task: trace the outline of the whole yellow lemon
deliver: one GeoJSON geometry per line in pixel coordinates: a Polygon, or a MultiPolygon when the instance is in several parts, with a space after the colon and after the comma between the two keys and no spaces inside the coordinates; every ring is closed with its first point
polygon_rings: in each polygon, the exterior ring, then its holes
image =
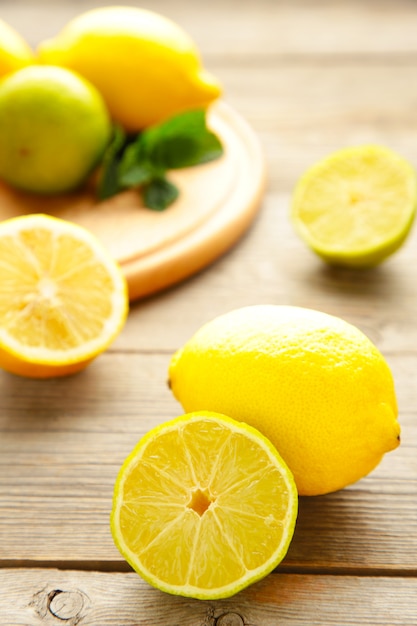
{"type": "Polygon", "coordinates": [[[19,33],[7,23],[0,19],[0,78],[21,68],[34,63],[34,54],[31,48],[19,33]]]}
{"type": "Polygon", "coordinates": [[[95,85],[102,94],[114,120],[132,133],[187,109],[206,107],[220,95],[221,89],[218,81],[203,69],[197,48],[189,36],[176,24],[158,13],[135,7],[112,6],[94,9],[80,15],[66,25],[55,38],[41,43],[38,52],[39,62],[64,66],[80,73],[95,85]]]}
{"type": "Polygon", "coordinates": [[[271,305],[259,305],[234,310],[215,319],[203,326],[172,358],[169,369],[169,381],[173,393],[187,412],[202,410],[216,411],[245,422],[261,431],[275,446],[293,473],[300,495],[318,495],[338,490],[356,481],[374,469],[385,453],[398,447],[400,428],[397,419],[397,404],[392,374],[384,358],[373,344],[359,329],[339,318],[317,311],[298,307],[271,305]]]}
{"type": "Polygon", "coordinates": [[[55,194],[72,190],[81,185],[98,163],[111,136],[111,124],[109,114],[100,93],[83,78],[62,67],[31,65],[6,76],[0,83],[0,177],[12,186],[32,193],[55,194]]]}

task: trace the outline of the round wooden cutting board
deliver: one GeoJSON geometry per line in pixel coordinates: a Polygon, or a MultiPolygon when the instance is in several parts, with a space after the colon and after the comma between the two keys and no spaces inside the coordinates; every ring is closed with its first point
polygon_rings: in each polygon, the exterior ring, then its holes
{"type": "Polygon", "coordinates": [[[92,190],[56,197],[42,197],[21,193],[0,184],[0,220],[28,213],[46,213],[78,223],[91,231],[104,243],[121,266],[128,281],[130,299],[132,300],[152,294],[184,279],[211,263],[233,245],[250,225],[260,207],[265,181],[265,167],[262,151],[257,137],[245,120],[223,101],[215,104],[208,114],[208,125],[220,138],[225,149],[221,159],[200,166],[169,172],[169,177],[180,189],[179,198],[165,211],[157,212],[144,207],[138,190],[128,190],[105,201],[98,202],[92,190]]]}

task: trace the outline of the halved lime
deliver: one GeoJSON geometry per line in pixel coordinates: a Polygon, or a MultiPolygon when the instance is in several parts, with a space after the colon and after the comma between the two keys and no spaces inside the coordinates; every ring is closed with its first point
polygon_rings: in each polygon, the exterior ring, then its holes
{"type": "Polygon", "coordinates": [[[378,264],[399,249],[409,233],[415,217],[417,204],[417,180],[416,171],[409,162],[391,150],[377,145],[367,145],[341,149],[311,167],[301,178],[295,188],[291,209],[291,216],[296,229],[301,237],[322,259],[331,264],[355,267],[366,267],[378,264]]]}
{"type": "Polygon", "coordinates": [[[272,444],[254,428],[216,413],[200,412],[182,416],[159,426],[143,437],[123,465],[116,482],[111,520],[111,528],[116,545],[129,563],[149,583],[168,593],[204,599],[228,597],[271,572],[285,556],[293,534],[297,512],[297,493],[292,474],[272,444]]]}

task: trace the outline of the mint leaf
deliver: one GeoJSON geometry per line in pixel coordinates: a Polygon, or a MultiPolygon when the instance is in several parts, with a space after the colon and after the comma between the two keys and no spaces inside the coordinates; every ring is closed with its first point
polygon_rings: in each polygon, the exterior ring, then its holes
{"type": "Polygon", "coordinates": [[[167,170],[188,167],[204,163],[219,158],[223,152],[222,144],[216,135],[207,128],[205,110],[194,110],[179,114],[162,123],[143,131],[140,141],[142,154],[157,168],[167,170]]]}
{"type": "Polygon", "coordinates": [[[125,169],[119,170],[119,182],[121,187],[128,188],[142,185],[147,183],[151,181],[154,175],[152,168],[147,162],[141,163],[140,162],[131,165],[129,169],[125,169]]]}
{"type": "Polygon", "coordinates": [[[102,170],[98,186],[97,194],[99,199],[102,200],[106,199],[116,194],[121,190],[120,186],[118,170],[118,165],[121,153],[126,141],[126,135],[123,129],[119,126],[114,126],[113,130],[113,134],[109,144],[103,156],[102,163],[102,170]]]}
{"type": "Polygon", "coordinates": [[[179,191],[177,187],[171,183],[165,178],[156,178],[146,185],[143,193],[145,205],[152,210],[161,211],[165,209],[175,201],[179,195],[179,191]]]}
{"type": "Polygon", "coordinates": [[[99,199],[108,198],[127,188],[142,187],[145,205],[149,208],[160,211],[168,207],[179,195],[178,188],[166,179],[167,170],[195,166],[219,158],[223,153],[223,147],[217,136],[207,128],[205,110],[194,110],[179,114],[162,123],[146,129],[135,136],[127,136],[120,127],[115,127],[113,138],[104,156],[102,174],[98,190],[99,199]]]}
{"type": "Polygon", "coordinates": [[[152,166],[141,155],[140,145],[141,135],[139,135],[134,142],[127,146],[123,154],[118,167],[119,184],[123,187],[129,187],[138,186],[148,182],[154,177],[152,166]]]}

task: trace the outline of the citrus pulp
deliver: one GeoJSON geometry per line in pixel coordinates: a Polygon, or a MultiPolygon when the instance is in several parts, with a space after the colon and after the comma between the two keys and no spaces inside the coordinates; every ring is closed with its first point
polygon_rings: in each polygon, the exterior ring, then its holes
{"type": "Polygon", "coordinates": [[[182,416],[157,427],[142,438],[122,466],[115,485],[111,525],[114,540],[121,553],[136,571],[151,584],[166,592],[203,599],[227,597],[268,574],[283,559],[293,535],[297,512],[297,493],[291,473],[271,443],[256,430],[222,415],[204,411],[182,416]]]}
{"type": "Polygon", "coordinates": [[[46,215],[32,214],[6,220],[0,223],[0,366],[13,373],[31,377],[63,376],[80,370],[108,347],[123,327],[128,309],[128,302],[126,282],[118,266],[98,240],[85,229],[72,223],[46,215]]]}
{"type": "Polygon", "coordinates": [[[414,169],[409,162],[391,150],[380,146],[366,145],[337,151],[313,166],[304,174],[296,185],[292,201],[291,214],[294,225],[302,238],[322,259],[331,264],[352,267],[367,267],[377,265],[399,249],[407,237],[414,221],[417,207],[417,177],[414,169]]]}

